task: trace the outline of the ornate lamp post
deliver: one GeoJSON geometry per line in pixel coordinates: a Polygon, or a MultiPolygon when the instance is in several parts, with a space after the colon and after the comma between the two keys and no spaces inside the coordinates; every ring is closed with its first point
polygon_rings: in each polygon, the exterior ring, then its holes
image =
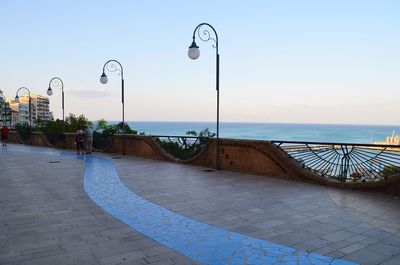
{"type": "Polygon", "coordinates": [[[197,45],[195,41],[196,36],[196,30],[200,40],[206,42],[211,40],[215,43],[211,46],[216,49],[216,80],[217,102],[217,131],[216,135],[217,139],[216,160],[216,169],[220,169],[219,148],[219,63],[218,40],[218,36],[216,30],[210,24],[206,23],[201,23],[195,28],[192,36],[193,40],[189,48],[188,53],[189,58],[196,60],[200,55],[199,47],[197,45]],[[211,28],[214,33],[215,39],[207,29],[200,30],[203,26],[211,28]]]}
{"type": "Polygon", "coordinates": [[[105,85],[108,81],[108,77],[105,73],[106,68],[109,72],[118,72],[121,77],[121,86],[122,116],[122,130],[123,146],[123,150],[122,152],[125,156],[125,129],[124,108],[124,87],[123,68],[121,64],[121,63],[116,60],[108,60],[104,65],[102,74],[100,78],[100,82],[105,85]],[[118,66],[120,67],[118,69],[117,65],[118,66]]]}
{"type": "Polygon", "coordinates": [[[62,91],[62,111],[63,131],[63,135],[64,133],[65,120],[64,117],[64,92],[63,87],[64,89],[63,82],[60,78],[56,77],[53,77],[49,82],[49,86],[47,90],[47,94],[48,96],[52,96],[53,92],[52,90],[52,86],[55,87],[60,87],[62,91]]]}
{"type": "Polygon", "coordinates": [[[22,87],[18,89],[16,93],[15,100],[17,102],[19,102],[19,94],[18,96],[19,91],[23,89],[28,91],[29,99],[29,125],[32,126],[31,108],[31,94],[29,89],[25,87],[22,87]]]}

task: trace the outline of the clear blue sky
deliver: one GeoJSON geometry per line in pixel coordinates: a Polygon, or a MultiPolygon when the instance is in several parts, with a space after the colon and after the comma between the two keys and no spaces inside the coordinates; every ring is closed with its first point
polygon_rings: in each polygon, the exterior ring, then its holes
{"type": "MultiPolygon", "coordinates": [[[[63,79],[65,86],[66,113],[84,114],[92,120],[102,118],[113,120],[121,120],[120,79],[116,73],[108,74],[110,80],[107,85],[100,84],[99,79],[103,64],[109,59],[118,59],[124,65],[126,92],[126,120],[209,121],[215,121],[215,52],[210,43],[199,42],[201,57],[194,62],[186,56],[194,28],[201,22],[211,23],[218,32],[221,61],[221,121],[324,123],[400,124],[400,1],[267,1],[165,1],[161,0],[133,1],[40,1],[2,0],[0,10],[0,87],[8,97],[14,97],[18,87],[27,86],[34,93],[45,94],[50,78],[57,76],[63,79]]],[[[61,100],[59,90],[51,98],[51,108],[57,117],[61,117],[61,100]]]]}

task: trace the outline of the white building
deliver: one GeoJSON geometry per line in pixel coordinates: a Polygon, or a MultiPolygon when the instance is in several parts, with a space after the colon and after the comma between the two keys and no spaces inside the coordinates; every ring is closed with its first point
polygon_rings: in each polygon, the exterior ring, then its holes
{"type": "Polygon", "coordinates": [[[29,94],[25,94],[19,97],[19,103],[13,99],[6,99],[11,109],[11,126],[16,126],[16,124],[29,124],[30,118],[30,112],[31,116],[32,126],[36,123],[42,122],[49,121],[53,119],[53,115],[49,110],[49,99],[43,96],[35,94],[31,94],[30,98],[31,102],[30,109],[29,106],[29,94]]]}
{"type": "MultiPolygon", "coordinates": [[[[31,94],[31,106],[32,124],[37,123],[45,121],[49,121],[53,119],[52,114],[49,110],[49,98],[47,97],[35,94],[31,94]]],[[[27,104],[29,109],[29,96],[30,95],[26,94],[22,96],[20,96],[20,103],[22,103],[27,104]]]]}

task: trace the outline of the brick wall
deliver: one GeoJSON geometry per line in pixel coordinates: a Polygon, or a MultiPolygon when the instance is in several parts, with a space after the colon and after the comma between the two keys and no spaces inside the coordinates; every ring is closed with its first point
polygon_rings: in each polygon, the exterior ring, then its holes
{"type": "MultiPolygon", "coordinates": [[[[343,183],[330,181],[302,168],[297,162],[289,158],[287,154],[275,145],[267,141],[246,140],[234,139],[220,139],[219,144],[219,153],[220,169],[224,170],[242,172],[306,182],[310,182],[330,186],[342,188],[377,191],[390,194],[400,195],[400,176],[390,178],[388,181],[384,181],[368,183],[343,183]]],[[[216,139],[211,139],[200,153],[194,157],[186,160],[181,160],[174,158],[168,154],[149,136],[127,135],[115,135],[112,142],[105,152],[132,155],[150,159],[170,161],[171,162],[188,164],[212,168],[216,167],[217,156],[216,155],[217,143],[216,139]],[[122,147],[125,141],[125,148],[122,147]]],[[[26,143],[41,146],[50,146],[45,136],[41,133],[33,133],[31,139],[26,143]]],[[[70,148],[75,148],[74,133],[66,133],[65,142],[57,147],[70,148]]],[[[22,143],[15,132],[10,132],[10,142],[15,142],[22,143]]]]}

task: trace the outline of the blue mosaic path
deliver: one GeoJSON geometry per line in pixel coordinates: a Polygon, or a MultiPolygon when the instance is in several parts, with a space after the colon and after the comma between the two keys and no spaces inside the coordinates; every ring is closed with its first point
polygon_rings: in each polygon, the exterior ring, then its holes
{"type": "MultiPolygon", "coordinates": [[[[81,157],[71,154],[48,151],[39,153],[45,154],[58,155],[83,159],[86,163],[84,178],[84,188],[89,197],[98,205],[110,214],[139,232],[167,247],[175,250],[196,261],[207,264],[301,264],[316,264],[349,265],[354,263],[292,248],[218,228],[189,218],[178,214],[144,199],[127,188],[121,181],[111,161],[105,158],[93,156],[87,157],[81,157]]],[[[27,151],[27,149],[22,149],[18,151],[27,151]]]]}

